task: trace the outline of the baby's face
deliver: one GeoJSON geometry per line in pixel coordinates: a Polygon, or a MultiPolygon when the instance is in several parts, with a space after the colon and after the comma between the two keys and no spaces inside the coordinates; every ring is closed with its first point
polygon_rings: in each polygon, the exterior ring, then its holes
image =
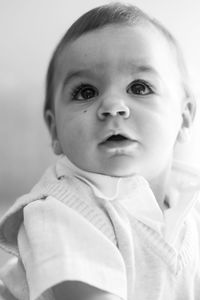
{"type": "Polygon", "coordinates": [[[127,176],[133,174],[139,174],[149,179],[153,178],[165,171],[171,161],[175,143],[183,122],[182,112],[183,108],[183,95],[180,83],[180,75],[174,55],[166,39],[152,26],[133,26],[135,27],[110,25],[101,29],[87,33],[69,44],[60,56],[56,73],[57,79],[55,97],[55,121],[57,136],[62,148],[63,153],[77,166],[87,171],[115,176],[127,176]]]}

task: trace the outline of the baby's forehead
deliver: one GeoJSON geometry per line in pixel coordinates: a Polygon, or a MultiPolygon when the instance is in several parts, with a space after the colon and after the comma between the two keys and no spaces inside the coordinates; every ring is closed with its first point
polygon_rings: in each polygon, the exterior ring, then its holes
{"type": "Polygon", "coordinates": [[[63,47],[63,48],[57,60],[57,67],[58,73],[66,72],[83,74],[82,70],[86,70],[91,73],[102,73],[107,70],[111,69],[115,70],[119,69],[122,73],[129,72],[142,72],[153,73],[157,68],[157,72],[161,71],[170,66],[177,71],[178,67],[175,53],[171,44],[155,27],[129,26],[119,26],[113,25],[111,26],[107,26],[99,30],[93,31],[83,35],[63,47]]]}

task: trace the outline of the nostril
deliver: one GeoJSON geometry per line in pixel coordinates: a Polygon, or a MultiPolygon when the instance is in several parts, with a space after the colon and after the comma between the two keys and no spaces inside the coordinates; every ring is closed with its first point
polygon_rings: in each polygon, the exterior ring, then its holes
{"type": "Polygon", "coordinates": [[[111,115],[109,112],[104,112],[101,114],[105,117],[107,117],[111,115]]]}
{"type": "Polygon", "coordinates": [[[102,115],[106,117],[109,116],[115,116],[120,115],[121,116],[125,116],[129,113],[127,111],[123,110],[119,111],[117,110],[113,111],[115,110],[108,112],[103,112],[102,115]]]}
{"type": "Polygon", "coordinates": [[[99,108],[97,113],[98,113],[99,118],[103,120],[104,119],[111,117],[115,117],[120,116],[127,119],[130,115],[130,110],[128,106],[118,103],[114,105],[109,104],[111,105],[107,106],[109,105],[101,105],[99,108]]]}
{"type": "Polygon", "coordinates": [[[126,111],[119,111],[118,114],[122,116],[126,115],[126,111]]]}

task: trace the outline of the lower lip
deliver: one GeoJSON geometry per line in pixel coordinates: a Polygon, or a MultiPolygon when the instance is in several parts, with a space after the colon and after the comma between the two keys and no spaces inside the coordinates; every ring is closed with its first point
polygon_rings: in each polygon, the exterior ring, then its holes
{"type": "Polygon", "coordinates": [[[105,142],[99,145],[106,151],[109,152],[115,152],[117,151],[122,152],[130,150],[132,150],[134,146],[135,147],[137,146],[137,142],[135,141],[128,140],[125,140],[121,141],[113,141],[105,142]]]}

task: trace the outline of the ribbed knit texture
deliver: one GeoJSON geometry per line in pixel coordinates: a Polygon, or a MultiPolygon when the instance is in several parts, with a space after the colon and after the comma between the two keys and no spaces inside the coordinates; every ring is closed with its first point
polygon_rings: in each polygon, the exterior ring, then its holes
{"type": "MultiPolygon", "coordinates": [[[[177,177],[177,183],[184,199],[186,206],[178,217],[178,221],[175,225],[176,235],[180,241],[180,247],[176,247],[165,240],[165,236],[160,233],[143,222],[131,211],[128,200],[126,205],[119,199],[111,201],[95,198],[91,188],[81,181],[67,176],[57,179],[55,169],[50,168],[42,179],[33,189],[30,193],[20,198],[13,207],[9,210],[0,223],[0,245],[5,249],[19,256],[17,241],[17,237],[20,226],[23,221],[23,208],[27,206],[31,202],[39,200],[46,201],[49,195],[53,197],[78,213],[88,221],[104,235],[114,245],[118,248],[122,257],[126,268],[127,296],[127,300],[170,300],[200,300],[200,222],[199,177],[195,175],[193,176],[191,171],[183,170],[183,182],[177,177]]],[[[4,281],[9,280],[9,276],[5,277],[4,281]]],[[[147,194],[148,198],[148,187],[145,186],[147,194]]],[[[136,194],[135,199],[141,199],[136,194]]],[[[177,205],[174,206],[178,213],[177,205]]],[[[99,251],[101,251],[101,245],[99,245],[99,251]]]]}
{"type": "MultiPolygon", "coordinates": [[[[64,203],[69,207],[77,211],[89,221],[111,240],[112,242],[116,244],[116,240],[114,231],[111,223],[108,219],[108,216],[101,210],[97,207],[88,204],[87,199],[85,193],[83,201],[82,196],[77,193],[78,188],[78,181],[76,181],[76,187],[69,185],[68,181],[64,179],[58,180],[54,178],[54,181],[44,184],[39,184],[35,186],[30,194],[25,195],[18,199],[14,206],[9,210],[3,218],[0,223],[0,246],[7,251],[15,255],[19,255],[18,251],[17,242],[17,235],[20,225],[23,221],[23,208],[30,203],[37,200],[41,199],[45,200],[50,195],[54,197],[60,201],[64,203]]],[[[91,193],[90,189],[85,186],[89,193],[88,199],[91,193]]],[[[46,172],[50,173],[50,169],[46,172]]]]}

